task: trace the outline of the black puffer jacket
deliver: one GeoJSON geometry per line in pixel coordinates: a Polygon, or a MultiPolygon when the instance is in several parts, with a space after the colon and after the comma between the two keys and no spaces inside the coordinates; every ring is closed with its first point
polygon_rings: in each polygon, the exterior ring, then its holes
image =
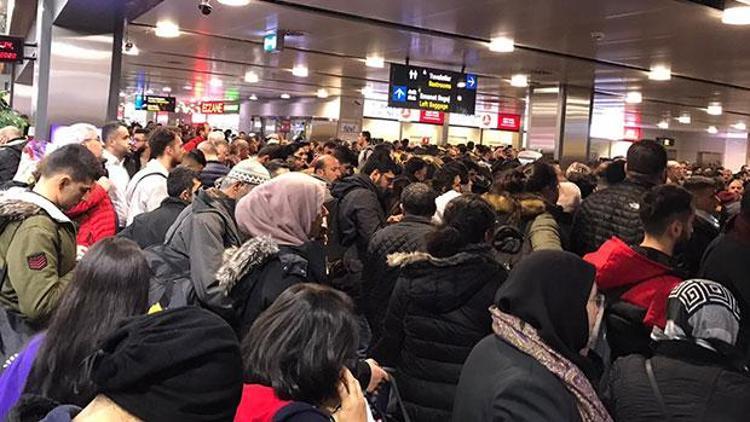
{"type": "Polygon", "coordinates": [[[221,178],[226,176],[229,172],[230,168],[223,164],[217,161],[209,161],[206,165],[202,171],[199,176],[201,183],[205,188],[210,188],[214,187],[216,181],[221,178]]]}
{"type": "Polygon", "coordinates": [[[403,265],[402,273],[393,292],[384,324],[383,336],[372,354],[383,365],[395,367],[401,395],[412,418],[417,421],[444,421],[450,419],[456,389],[463,364],[476,343],[491,332],[491,321],[488,309],[497,290],[507,276],[501,265],[495,261],[490,247],[474,245],[448,258],[435,258],[425,253],[395,254],[388,258],[391,265],[403,265]]]}
{"type": "MultiPolygon", "coordinates": [[[[704,421],[738,422],[747,420],[750,413],[750,376],[729,366],[719,354],[692,343],[683,341],[658,342],[651,363],[657,384],[673,422],[704,421]]],[[[645,358],[639,354],[617,359],[604,382],[603,399],[615,421],[640,422],[669,420],[662,411],[650,384],[645,368],[645,358]]]]}
{"type": "Polygon", "coordinates": [[[372,330],[374,344],[381,336],[383,321],[391,294],[400,273],[400,267],[392,267],[387,264],[387,256],[398,252],[413,252],[426,250],[426,235],[432,230],[431,217],[423,217],[408,215],[399,223],[385,228],[375,233],[369,244],[367,257],[364,263],[362,294],[363,310],[372,330]]]}
{"type": "Polygon", "coordinates": [[[24,139],[16,139],[11,141],[0,147],[0,182],[8,182],[12,180],[16,173],[22,156],[23,149],[28,142],[24,139]]]}
{"type": "Polygon", "coordinates": [[[605,242],[614,236],[618,237],[628,244],[639,244],[643,237],[643,229],[639,214],[641,197],[653,186],[651,182],[630,178],[623,182],[594,193],[584,200],[576,214],[571,232],[572,250],[580,255],[596,251],[605,242]]]}

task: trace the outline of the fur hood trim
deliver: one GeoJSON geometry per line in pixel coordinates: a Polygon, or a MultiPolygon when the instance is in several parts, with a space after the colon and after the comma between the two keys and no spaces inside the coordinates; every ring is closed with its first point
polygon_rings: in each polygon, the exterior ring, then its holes
{"type": "Polygon", "coordinates": [[[479,255],[486,253],[483,249],[477,248],[469,252],[460,252],[449,257],[441,258],[435,257],[425,252],[399,252],[388,255],[387,260],[388,267],[401,267],[424,262],[439,267],[448,267],[458,265],[475,258],[479,255]]]}
{"type": "Polygon", "coordinates": [[[527,197],[519,198],[519,203],[521,207],[521,214],[522,218],[532,218],[544,213],[547,210],[545,202],[540,198],[532,196],[527,197]]]}
{"type": "Polygon", "coordinates": [[[44,212],[54,220],[60,223],[71,223],[71,220],[51,202],[42,196],[23,188],[12,188],[0,193],[0,217],[7,218],[13,221],[20,221],[32,216],[41,214],[44,212]]]}
{"type": "Polygon", "coordinates": [[[239,247],[233,247],[226,250],[223,255],[223,264],[217,272],[216,277],[222,290],[228,294],[241,278],[243,277],[253,269],[262,265],[271,257],[275,255],[279,252],[279,245],[269,237],[265,236],[261,236],[249,240],[239,247]]]}

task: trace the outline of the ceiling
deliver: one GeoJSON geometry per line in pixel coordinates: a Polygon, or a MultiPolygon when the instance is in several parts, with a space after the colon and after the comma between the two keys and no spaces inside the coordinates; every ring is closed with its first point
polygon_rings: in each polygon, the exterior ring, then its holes
{"type": "Polygon", "coordinates": [[[680,128],[699,131],[712,124],[724,129],[741,120],[750,125],[750,28],[722,25],[721,11],[681,0],[471,0],[378,0],[374,8],[373,2],[345,0],[279,1],[253,1],[245,7],[228,7],[213,1],[214,12],[206,18],[197,11],[198,0],[165,0],[129,23],[127,36],[141,50],[139,56],[124,56],[123,85],[128,93],[149,89],[158,94],[167,85],[179,99],[218,98],[230,94],[246,100],[252,93],[263,99],[277,99],[282,92],[297,97],[313,97],[319,88],[325,88],[330,95],[361,96],[360,90],[366,85],[381,93],[387,92],[388,69],[367,68],[363,59],[369,55],[382,55],[387,62],[411,63],[480,74],[479,102],[498,102],[503,111],[522,112],[527,89],[510,87],[509,80],[514,73],[529,74],[533,87],[562,83],[595,89],[595,109],[624,108],[623,95],[631,89],[643,92],[643,104],[626,106],[629,111],[640,114],[643,126],[652,126],[666,117],[689,112],[693,122],[680,128]],[[295,31],[302,35],[287,37],[283,53],[264,53],[261,38],[272,30],[295,31]],[[158,21],[169,19],[180,25],[182,35],[174,39],[156,38],[153,29],[158,21]],[[513,53],[494,53],[487,48],[487,42],[495,36],[509,36],[515,39],[516,49],[513,53]],[[671,65],[673,80],[661,82],[648,80],[648,69],[655,64],[671,65]],[[725,108],[723,116],[710,116],[702,109],[715,100],[725,108]],[[308,66],[309,77],[297,78],[290,71],[296,65],[308,66]],[[256,71],[261,81],[253,85],[242,80],[246,71],[256,71]],[[221,80],[221,87],[211,85],[211,80],[221,80]]]}

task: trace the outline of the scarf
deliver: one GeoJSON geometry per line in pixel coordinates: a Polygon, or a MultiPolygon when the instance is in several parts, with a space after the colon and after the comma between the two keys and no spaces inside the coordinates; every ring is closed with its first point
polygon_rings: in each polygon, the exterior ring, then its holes
{"type": "Polygon", "coordinates": [[[612,420],[584,373],[574,364],[547,345],[539,336],[536,330],[529,324],[514,316],[502,312],[494,305],[490,310],[493,322],[492,326],[495,334],[519,350],[533,358],[560,379],[570,393],[575,397],[579,413],[583,422],[608,422],[612,420]]]}

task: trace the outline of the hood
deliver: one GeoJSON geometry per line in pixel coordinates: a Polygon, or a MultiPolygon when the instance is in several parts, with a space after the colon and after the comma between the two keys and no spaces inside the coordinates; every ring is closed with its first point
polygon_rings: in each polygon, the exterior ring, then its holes
{"type": "Polygon", "coordinates": [[[595,266],[597,273],[596,280],[599,288],[605,290],[633,284],[660,276],[669,274],[673,271],[666,266],[651,260],[636,251],[618,238],[614,237],[602,245],[598,251],[586,255],[583,259],[595,266]]]}
{"type": "Polygon", "coordinates": [[[380,197],[381,196],[376,186],[372,182],[366,174],[358,173],[333,184],[331,191],[332,196],[340,200],[353,189],[361,188],[373,191],[380,197]]]}
{"type": "Polygon", "coordinates": [[[473,245],[452,256],[444,258],[438,258],[424,252],[396,253],[388,256],[387,261],[389,266],[402,268],[402,277],[414,281],[408,284],[408,293],[412,300],[420,306],[441,313],[445,313],[460,308],[487,283],[493,281],[502,282],[504,271],[499,263],[494,260],[491,247],[487,245],[473,245]]]}
{"type": "Polygon", "coordinates": [[[521,217],[523,220],[532,219],[539,215],[540,215],[547,211],[547,207],[545,201],[541,198],[537,196],[533,195],[522,195],[517,198],[517,200],[520,206],[521,213],[521,217]]]}
{"type": "Polygon", "coordinates": [[[222,265],[216,273],[216,277],[222,290],[229,293],[239,280],[252,270],[263,265],[271,257],[279,253],[279,245],[269,237],[265,236],[261,236],[249,240],[239,247],[233,247],[226,250],[223,255],[222,265]]]}
{"type": "Polygon", "coordinates": [[[71,221],[59,208],[46,198],[38,194],[24,188],[15,187],[0,193],[0,217],[7,218],[13,221],[18,221],[23,220],[31,216],[40,214],[44,212],[51,218],[59,223],[71,223],[71,221]]]}
{"type": "Polygon", "coordinates": [[[227,196],[217,188],[210,188],[199,191],[195,196],[193,203],[193,209],[197,212],[209,210],[216,210],[227,215],[231,218],[233,213],[236,201],[235,201],[227,196]]]}

